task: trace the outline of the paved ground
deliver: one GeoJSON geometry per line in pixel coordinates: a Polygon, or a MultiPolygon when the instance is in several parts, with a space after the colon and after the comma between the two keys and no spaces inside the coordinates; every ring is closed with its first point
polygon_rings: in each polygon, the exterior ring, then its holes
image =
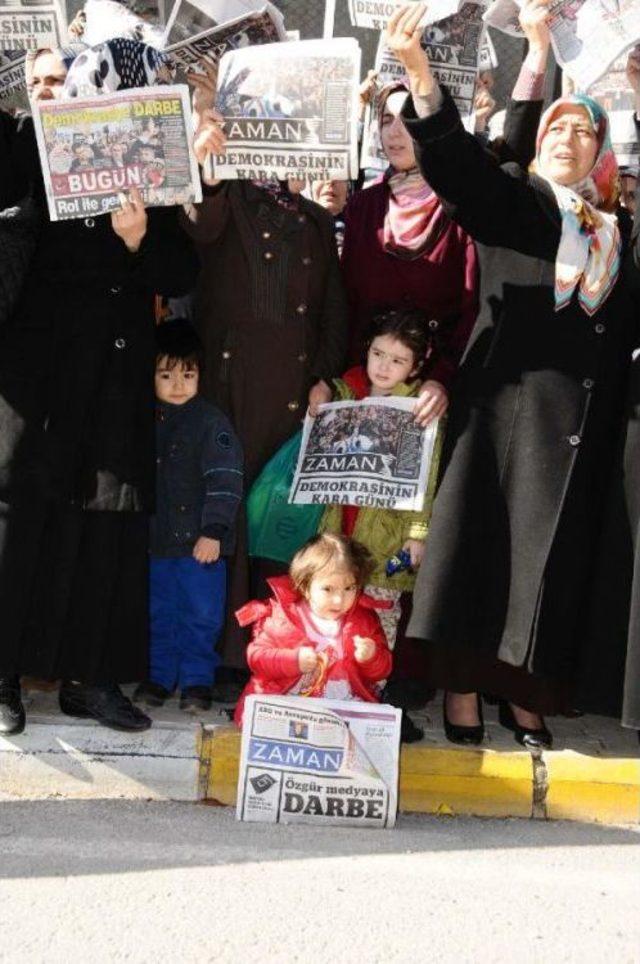
{"type": "MultiPolygon", "coordinates": [[[[590,756],[633,758],[640,756],[640,746],[636,732],[622,728],[616,720],[603,717],[586,716],[575,719],[552,718],[547,722],[554,735],[554,750],[571,749],[590,756]]],[[[441,697],[433,701],[422,711],[410,715],[426,731],[422,745],[451,748],[444,735],[441,697]]],[[[33,719],[64,722],[65,718],[59,712],[57,700],[57,690],[30,690],[24,695],[27,712],[33,719]]],[[[497,721],[497,707],[485,705],[484,711],[486,726],[485,747],[496,750],[509,750],[520,749],[515,743],[512,734],[502,728],[497,721]]],[[[172,698],[161,709],[146,710],[157,722],[174,723],[193,721],[194,717],[179,710],[177,698],[172,698]]],[[[210,713],[199,713],[197,718],[206,723],[227,723],[229,719],[228,707],[215,703],[210,713]]],[[[128,693],[132,693],[135,687],[125,687],[128,693]]]]}
{"type": "Polygon", "coordinates": [[[231,811],[203,805],[157,803],[44,801],[0,804],[0,961],[13,964],[68,961],[195,962],[302,962],[306,964],[390,962],[519,962],[638,964],[640,960],[640,832],[567,824],[403,816],[395,830],[384,832],[237,825],[231,811]]]}

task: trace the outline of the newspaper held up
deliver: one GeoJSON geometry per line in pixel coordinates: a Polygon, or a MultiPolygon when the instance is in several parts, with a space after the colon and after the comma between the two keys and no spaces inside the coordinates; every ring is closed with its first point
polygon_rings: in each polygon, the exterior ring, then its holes
{"type": "Polygon", "coordinates": [[[301,449],[288,501],[298,504],[338,504],[415,511],[423,510],[438,428],[437,420],[424,429],[414,421],[415,398],[387,396],[354,401],[333,402],[321,405],[315,418],[307,415],[304,425],[301,449]]]}
{"type": "Polygon", "coordinates": [[[146,206],[168,206],[200,201],[202,196],[197,164],[190,150],[191,119],[188,87],[182,85],[125,90],[88,99],[40,102],[34,109],[34,121],[50,216],[53,221],[89,217],[107,213],[120,206],[120,195],[135,187],[140,190],[146,206]]]}
{"type": "Polygon", "coordinates": [[[0,0],[0,51],[19,51],[36,50],[46,47],[59,47],[66,35],[66,18],[61,0],[44,0],[40,2],[32,0],[0,0]]]}
{"type": "MultiPolygon", "coordinates": [[[[348,0],[350,18],[353,26],[381,31],[386,29],[391,18],[400,7],[407,6],[406,0],[348,0]]],[[[420,22],[421,26],[441,20],[457,12],[460,5],[461,0],[431,0],[425,13],[420,22]]],[[[410,0],[409,1],[417,4],[418,0],[410,0]]]]}
{"type": "Polygon", "coordinates": [[[214,28],[242,18],[248,14],[268,10],[273,21],[279,23],[279,31],[284,39],[284,21],[282,15],[273,3],[262,0],[176,0],[166,26],[164,40],[165,48],[187,41],[214,28]]]}
{"type": "Polygon", "coordinates": [[[309,181],[335,179],[346,180],[357,176],[358,89],[360,73],[360,48],[353,38],[272,44],[227,52],[220,61],[216,105],[223,117],[227,146],[226,154],[209,157],[206,172],[210,178],[265,180],[295,178],[309,181]]]}
{"type": "MultiPolygon", "coordinates": [[[[614,61],[640,40],[640,3],[636,0],[551,0],[549,9],[551,16],[550,27],[552,44],[557,62],[571,78],[579,90],[588,90],[607,70],[614,61]]],[[[485,20],[489,25],[515,36],[521,37],[522,33],[518,20],[519,10],[524,0],[494,0],[485,13],[485,20]]]]}
{"type": "Polygon", "coordinates": [[[394,827],[396,816],[401,711],[390,706],[356,701],[340,701],[284,696],[251,696],[246,699],[242,736],[236,817],[242,821],[277,823],[307,823],[384,829],[394,827]]]}
{"type": "Polygon", "coordinates": [[[591,87],[589,93],[609,114],[612,144],[619,166],[633,173],[638,171],[640,160],[640,147],[634,118],[635,108],[635,99],[626,74],[627,54],[613,62],[606,74],[591,87]]]}
{"type": "Polygon", "coordinates": [[[25,63],[25,54],[19,51],[2,51],[0,55],[0,102],[3,107],[10,106],[18,106],[14,102],[16,97],[20,96],[18,92],[24,92],[22,96],[23,106],[27,107],[26,94],[25,63]],[[11,104],[2,103],[11,100],[11,104]]]}
{"type": "Polygon", "coordinates": [[[280,16],[275,18],[270,8],[266,7],[260,11],[248,13],[230,22],[213,27],[187,40],[180,41],[164,49],[180,73],[203,71],[205,63],[215,65],[227,51],[247,47],[278,42],[286,39],[280,16]]]}
{"type": "MultiPolygon", "coordinates": [[[[473,127],[474,101],[481,41],[484,41],[482,16],[484,7],[477,2],[465,2],[456,14],[425,28],[421,44],[427,53],[433,73],[437,80],[446,85],[458,107],[465,126],[469,129],[473,127]]],[[[364,133],[361,151],[361,168],[385,171],[389,163],[382,150],[376,104],[367,105],[364,120],[364,133]]],[[[377,73],[377,85],[379,90],[392,83],[406,81],[406,75],[403,66],[386,44],[382,34],[377,49],[374,67],[377,73]]]]}

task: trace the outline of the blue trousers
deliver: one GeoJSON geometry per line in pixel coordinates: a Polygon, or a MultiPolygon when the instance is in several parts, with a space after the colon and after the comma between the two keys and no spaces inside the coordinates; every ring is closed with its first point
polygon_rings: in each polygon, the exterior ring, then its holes
{"type": "Polygon", "coordinates": [[[190,556],[173,558],[152,557],[150,563],[150,622],[151,638],[149,679],[169,690],[201,685],[210,686],[213,682],[219,657],[215,650],[218,637],[224,623],[226,590],[226,562],[221,559],[214,563],[202,564],[190,556]]]}

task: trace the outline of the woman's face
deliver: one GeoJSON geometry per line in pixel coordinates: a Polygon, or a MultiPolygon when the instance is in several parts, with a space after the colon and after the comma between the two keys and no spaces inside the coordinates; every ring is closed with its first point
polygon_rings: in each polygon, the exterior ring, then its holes
{"type": "Polygon", "coordinates": [[[413,142],[400,116],[401,111],[407,96],[406,91],[395,91],[388,96],[384,105],[380,123],[380,132],[382,147],[390,164],[398,171],[406,171],[415,167],[416,162],[413,142]]]}
{"type": "Polygon", "coordinates": [[[348,182],[343,180],[329,180],[327,181],[316,181],[312,182],[311,189],[313,200],[334,216],[341,214],[346,204],[348,189],[348,182]]]}
{"type": "Polygon", "coordinates": [[[597,138],[588,112],[583,108],[576,105],[562,105],[555,114],[549,124],[540,146],[540,164],[544,174],[560,185],[567,186],[578,182],[588,176],[594,165],[598,152],[597,138]]]}
{"type": "Polygon", "coordinates": [[[38,54],[33,63],[29,87],[29,96],[33,101],[55,100],[59,98],[67,75],[67,71],[61,59],[55,52],[47,50],[38,54]]]}

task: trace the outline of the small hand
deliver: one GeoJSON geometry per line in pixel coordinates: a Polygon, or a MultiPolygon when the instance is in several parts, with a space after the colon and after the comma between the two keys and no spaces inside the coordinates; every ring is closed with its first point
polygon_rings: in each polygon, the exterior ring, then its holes
{"type": "Polygon", "coordinates": [[[322,404],[330,402],[332,398],[332,391],[325,381],[319,380],[311,389],[308,398],[308,407],[309,415],[315,418],[318,413],[318,407],[322,404]]]}
{"type": "Polygon", "coordinates": [[[424,541],[415,539],[407,539],[402,548],[409,552],[411,563],[411,568],[417,570],[421,563],[424,553],[425,546],[424,541]]]}
{"type": "Polygon", "coordinates": [[[374,97],[376,89],[378,73],[374,70],[369,70],[365,79],[361,84],[359,88],[359,116],[361,121],[363,119],[366,106],[371,103],[374,97]]]}
{"type": "Polygon", "coordinates": [[[475,120],[475,132],[484,131],[489,118],[496,106],[496,102],[486,88],[483,86],[478,89],[474,100],[475,120]]]}
{"type": "Polygon", "coordinates": [[[124,194],[119,195],[121,208],[111,213],[111,221],[113,230],[122,240],[130,252],[134,253],[138,250],[147,230],[147,215],[140,191],[136,188],[132,188],[129,193],[129,198],[124,194]]]}
{"type": "Polygon", "coordinates": [[[318,662],[318,657],[315,651],[312,647],[305,646],[301,646],[298,651],[298,664],[301,673],[309,673],[316,669],[318,662]]]}
{"type": "MultiPolygon", "coordinates": [[[[194,135],[193,145],[194,153],[199,164],[203,166],[208,155],[212,154],[216,155],[226,153],[226,139],[223,129],[223,119],[217,110],[211,108],[203,111],[194,135]]],[[[205,182],[211,185],[218,183],[216,180],[205,182]]]]}
{"type": "Polygon", "coordinates": [[[413,71],[419,72],[423,69],[425,60],[429,71],[427,56],[420,45],[424,30],[421,23],[427,8],[427,4],[422,3],[400,6],[390,19],[385,34],[385,43],[401,62],[409,73],[413,71]]]}
{"type": "Polygon", "coordinates": [[[365,663],[372,659],[375,653],[375,642],[370,638],[358,636],[354,636],[354,658],[359,663],[365,663]]]}
{"type": "Polygon", "coordinates": [[[192,108],[194,120],[194,128],[197,129],[206,110],[214,108],[216,91],[218,69],[216,65],[201,57],[200,64],[205,72],[203,73],[193,71],[187,72],[186,77],[187,82],[192,88],[192,108]]]}
{"type": "Polygon", "coordinates": [[[426,380],[422,386],[414,410],[414,419],[419,426],[425,427],[434,420],[444,415],[448,407],[448,394],[445,388],[439,382],[432,380],[426,380]]]}
{"type": "Polygon", "coordinates": [[[219,559],[220,553],[220,541],[204,536],[200,536],[194,546],[192,554],[194,559],[202,564],[206,564],[215,562],[219,559]]]}

